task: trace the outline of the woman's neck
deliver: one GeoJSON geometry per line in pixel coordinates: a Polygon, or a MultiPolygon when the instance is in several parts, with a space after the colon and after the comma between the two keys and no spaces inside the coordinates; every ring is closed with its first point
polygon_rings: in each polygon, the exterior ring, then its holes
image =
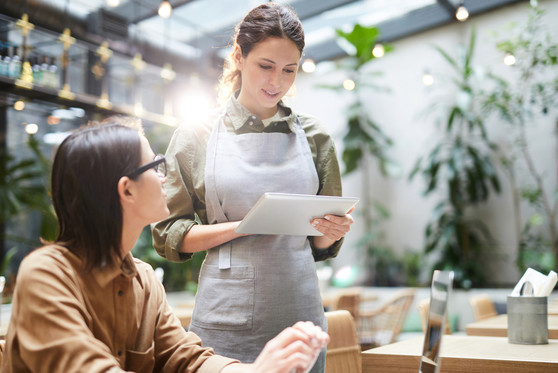
{"type": "Polygon", "coordinates": [[[143,227],[137,228],[139,227],[126,227],[124,224],[122,228],[121,249],[122,257],[126,256],[134,247],[140,235],[143,230],[143,227]]]}

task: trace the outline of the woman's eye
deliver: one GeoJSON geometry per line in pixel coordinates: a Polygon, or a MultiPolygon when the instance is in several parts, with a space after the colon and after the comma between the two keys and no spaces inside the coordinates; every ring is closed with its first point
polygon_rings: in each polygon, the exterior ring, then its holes
{"type": "Polygon", "coordinates": [[[266,65],[260,65],[261,68],[265,70],[268,70],[272,68],[272,66],[266,65]]]}
{"type": "Polygon", "coordinates": [[[292,69],[286,69],[284,70],[285,72],[291,74],[289,73],[293,73],[296,72],[292,69]]]}

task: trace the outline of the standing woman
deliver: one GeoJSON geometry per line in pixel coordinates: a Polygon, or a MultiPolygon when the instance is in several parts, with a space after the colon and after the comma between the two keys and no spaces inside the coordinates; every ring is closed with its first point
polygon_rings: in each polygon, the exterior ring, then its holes
{"type": "MultiPolygon", "coordinates": [[[[231,93],[223,108],[202,124],[181,126],[174,134],[166,154],[169,166],[167,187],[170,217],[153,226],[154,245],[159,254],[172,261],[186,261],[195,252],[207,250],[207,255],[200,272],[199,285],[190,330],[201,336],[204,343],[215,348],[216,352],[247,362],[253,361],[269,338],[295,321],[306,320],[327,328],[320,295],[314,262],[337,256],[343,238],[353,221],[351,216],[327,216],[313,221],[314,227],[325,235],[317,237],[274,235],[241,235],[233,231],[263,193],[274,192],[306,194],[341,195],[341,179],[333,141],[321,124],[314,118],[293,112],[281,100],[294,84],[304,47],[304,32],[300,21],[292,10],[282,5],[267,3],[252,9],[237,26],[233,52],[225,64],[221,87],[228,87],[231,93]]],[[[313,372],[324,372],[325,354],[321,353],[313,372]]]]}

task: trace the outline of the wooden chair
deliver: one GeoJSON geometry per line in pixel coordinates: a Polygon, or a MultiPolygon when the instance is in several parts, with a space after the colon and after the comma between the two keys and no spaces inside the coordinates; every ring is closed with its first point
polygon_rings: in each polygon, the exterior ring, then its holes
{"type": "Polygon", "coordinates": [[[357,336],[354,320],[349,311],[345,310],[325,312],[328,323],[328,333],[330,337],[330,341],[327,347],[326,358],[326,364],[325,373],[344,373],[348,372],[355,373],[362,373],[361,350],[357,336]]]}
{"type": "MultiPolygon", "coordinates": [[[[422,331],[425,332],[428,314],[429,308],[430,298],[420,300],[417,304],[417,308],[418,308],[421,319],[422,331]]],[[[445,326],[445,330],[444,334],[452,334],[451,330],[451,326],[449,322],[449,313],[446,317],[445,326]]]]}
{"type": "Polygon", "coordinates": [[[469,303],[472,308],[475,320],[477,321],[498,315],[493,302],[489,296],[484,294],[472,296],[469,299],[469,303]]]}
{"type": "Polygon", "coordinates": [[[415,295],[416,289],[403,289],[394,295],[391,299],[375,310],[360,310],[358,328],[359,341],[363,349],[371,348],[395,342],[402,329],[415,295]]]}
{"type": "Polygon", "coordinates": [[[360,302],[362,292],[362,288],[356,287],[354,288],[347,288],[340,291],[335,301],[333,306],[333,310],[345,310],[349,311],[356,323],[358,323],[359,317],[360,302]]]}

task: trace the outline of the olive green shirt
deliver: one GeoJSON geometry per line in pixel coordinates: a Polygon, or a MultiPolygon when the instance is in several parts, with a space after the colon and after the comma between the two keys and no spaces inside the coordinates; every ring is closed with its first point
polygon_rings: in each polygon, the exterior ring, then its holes
{"type": "MultiPolygon", "coordinates": [[[[233,97],[226,103],[225,108],[214,112],[204,123],[184,125],[176,129],[170,142],[166,154],[168,173],[165,185],[170,216],[164,220],[152,225],[154,247],[160,255],[173,262],[182,262],[191,258],[192,254],[179,251],[186,233],[196,224],[208,224],[205,199],[205,169],[207,144],[213,129],[222,114],[226,112],[223,118],[225,127],[231,133],[239,134],[250,133],[279,132],[287,133],[296,131],[298,118],[307,138],[319,179],[318,195],[342,196],[342,189],[340,172],[333,140],[319,121],[313,117],[294,113],[290,108],[280,104],[280,117],[265,126],[261,120],[251,113],[233,97]]],[[[327,249],[317,249],[313,246],[312,237],[309,238],[314,258],[318,262],[338,255],[343,239],[339,240],[327,249]]]]}

